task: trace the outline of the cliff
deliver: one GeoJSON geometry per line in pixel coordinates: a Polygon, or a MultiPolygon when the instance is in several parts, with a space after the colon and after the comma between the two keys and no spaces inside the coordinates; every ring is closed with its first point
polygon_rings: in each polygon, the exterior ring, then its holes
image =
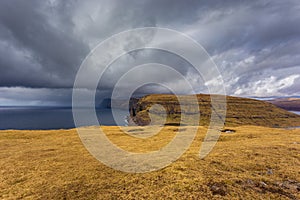
{"type": "MultiPolygon", "coordinates": [[[[193,96],[182,96],[179,98],[185,98],[185,104],[180,107],[178,99],[175,95],[155,94],[146,96],[131,104],[130,109],[130,114],[131,114],[129,122],[131,124],[143,125],[154,124],[158,124],[166,118],[165,124],[170,125],[179,125],[182,115],[184,115],[185,121],[180,123],[184,125],[196,125],[193,121],[199,113],[195,111],[193,103],[189,103],[193,96]],[[161,105],[159,106],[153,106],[154,105],[161,105]]],[[[254,125],[270,127],[285,127],[300,126],[300,116],[279,108],[268,102],[245,98],[226,96],[227,102],[227,107],[225,125],[229,126],[250,125],[254,125]]],[[[200,111],[200,122],[195,123],[205,126],[209,125],[211,116],[212,107],[211,102],[210,95],[202,94],[197,95],[199,109],[200,111]]]]}

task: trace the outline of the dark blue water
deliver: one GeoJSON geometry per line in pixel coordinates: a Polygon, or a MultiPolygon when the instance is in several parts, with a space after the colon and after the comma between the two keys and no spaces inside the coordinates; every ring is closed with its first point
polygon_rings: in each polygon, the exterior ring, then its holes
{"type": "MultiPolygon", "coordinates": [[[[75,126],[73,119],[72,108],[43,107],[0,107],[0,130],[11,129],[18,129],[22,130],[27,129],[33,130],[56,129],[61,129],[74,128],[75,126]]],[[[95,109],[98,117],[99,124],[108,126],[117,125],[126,125],[125,117],[129,115],[128,110],[117,110],[117,115],[115,119],[112,116],[110,109],[95,109]]],[[[89,116],[89,111],[85,109],[81,109],[82,116],[89,116]]],[[[87,126],[98,125],[87,122],[83,125],[87,126]]]]}
{"type": "MultiPolygon", "coordinates": [[[[73,119],[72,108],[43,107],[0,107],[0,130],[11,129],[18,129],[22,130],[27,129],[32,130],[57,129],[61,129],[74,128],[75,126],[73,119]]],[[[109,126],[118,125],[126,125],[125,117],[129,115],[128,110],[117,110],[117,115],[115,119],[112,116],[110,109],[95,109],[98,117],[99,124],[109,126]]],[[[89,111],[85,109],[81,109],[82,117],[89,116],[89,111]]],[[[98,125],[87,122],[81,126],[89,126],[98,125]]],[[[290,111],[299,114],[300,112],[296,111],[290,111]]]]}

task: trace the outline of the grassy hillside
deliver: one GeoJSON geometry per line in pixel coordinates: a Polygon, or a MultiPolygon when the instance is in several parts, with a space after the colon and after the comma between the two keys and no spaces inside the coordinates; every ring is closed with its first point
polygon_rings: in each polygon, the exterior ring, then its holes
{"type": "MultiPolygon", "coordinates": [[[[130,174],[116,171],[102,164],[92,157],[83,146],[75,130],[39,131],[0,131],[0,199],[300,199],[300,129],[287,130],[250,126],[242,126],[240,127],[228,127],[237,131],[233,133],[222,133],[219,141],[211,153],[203,160],[199,159],[198,155],[201,144],[206,132],[206,127],[200,127],[197,136],[189,149],[181,158],[164,169],[154,172],[142,174],[130,174]]],[[[122,133],[119,127],[103,127],[109,139],[120,147],[132,152],[144,152],[158,150],[171,140],[178,128],[184,133],[190,131],[191,127],[172,127],[166,127],[158,134],[146,140],[132,137],[122,133]]],[[[146,133],[154,127],[125,127],[128,132],[140,134],[146,133]]]]}
{"type": "MultiPolygon", "coordinates": [[[[249,125],[254,125],[272,127],[277,127],[300,126],[300,116],[286,111],[268,102],[245,98],[227,96],[226,125],[230,126],[249,125]]],[[[131,109],[131,118],[137,125],[146,125],[150,123],[149,113],[151,113],[152,121],[155,125],[155,121],[162,122],[163,114],[166,110],[167,116],[166,124],[178,124],[181,118],[181,114],[185,115],[188,120],[184,121],[183,123],[188,125],[192,124],[196,114],[194,108],[198,105],[193,105],[191,102],[192,96],[182,96],[179,98],[184,98],[186,103],[180,108],[179,102],[175,95],[149,95],[140,99],[131,109]],[[162,105],[163,107],[151,109],[152,105],[156,104],[162,105]]],[[[210,121],[212,108],[211,102],[209,95],[200,94],[197,95],[199,108],[201,115],[200,125],[207,126],[210,121]]]]}

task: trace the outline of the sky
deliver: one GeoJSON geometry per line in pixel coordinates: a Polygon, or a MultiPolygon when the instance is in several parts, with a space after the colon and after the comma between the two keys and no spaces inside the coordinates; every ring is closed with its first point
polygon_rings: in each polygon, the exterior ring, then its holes
{"type": "MultiPolygon", "coordinates": [[[[87,0],[83,1],[75,0],[25,0],[0,0],[0,106],[11,105],[53,105],[62,106],[71,105],[72,99],[72,90],[77,72],[82,62],[93,48],[101,42],[113,35],[133,28],[150,27],[159,27],[173,29],[189,36],[203,46],[216,64],[223,78],[226,94],[230,95],[246,97],[300,96],[300,2],[296,0],[261,0],[257,1],[241,0],[194,0],[118,0],[87,0]]],[[[201,77],[194,77],[191,68],[188,63],[171,54],[155,50],[142,50],[123,56],[111,65],[104,79],[99,85],[97,93],[98,99],[109,97],[122,72],[130,66],[147,62],[156,62],[171,66],[182,74],[198,88],[196,92],[201,93],[208,92],[201,77]]],[[[168,76],[168,72],[161,71],[157,77],[178,87],[178,91],[184,94],[189,92],[184,89],[176,77],[168,76]]],[[[139,89],[138,94],[157,93],[166,92],[158,87],[149,86],[139,89]]],[[[139,74],[137,78],[142,79],[148,76],[159,70],[139,74]]]]}

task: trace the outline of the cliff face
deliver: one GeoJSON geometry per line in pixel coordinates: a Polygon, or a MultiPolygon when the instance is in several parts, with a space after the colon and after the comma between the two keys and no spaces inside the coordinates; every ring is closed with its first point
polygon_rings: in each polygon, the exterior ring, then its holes
{"type": "MultiPolygon", "coordinates": [[[[144,125],[153,124],[161,124],[162,120],[166,125],[179,125],[183,114],[185,120],[180,124],[191,125],[198,125],[198,124],[206,126],[210,123],[212,107],[211,102],[210,95],[198,94],[197,97],[198,101],[196,105],[191,101],[192,96],[181,96],[185,98],[185,103],[180,107],[179,101],[175,95],[148,95],[131,104],[130,109],[131,116],[129,120],[130,124],[144,125]],[[195,111],[195,106],[198,106],[200,111],[200,122],[196,122],[192,121],[197,118],[198,111],[195,111]],[[152,106],[154,105],[161,105],[159,106],[152,106]]],[[[231,126],[246,125],[255,125],[271,127],[279,127],[300,126],[300,116],[286,111],[270,103],[262,101],[251,99],[227,96],[227,107],[225,125],[231,126]]]]}

